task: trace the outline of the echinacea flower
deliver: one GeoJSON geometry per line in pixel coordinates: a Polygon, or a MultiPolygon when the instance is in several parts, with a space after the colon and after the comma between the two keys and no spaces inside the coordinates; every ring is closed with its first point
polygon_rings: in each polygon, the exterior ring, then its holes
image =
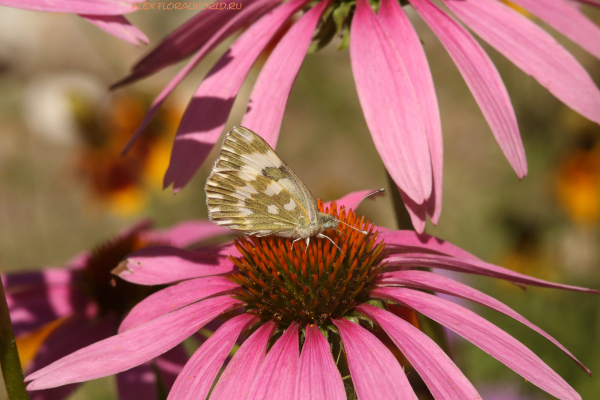
{"type": "Polygon", "coordinates": [[[78,14],[83,19],[112,35],[135,45],[138,46],[140,41],[146,44],[149,42],[148,38],[136,27],[129,22],[123,15],[134,11],[140,7],[133,7],[137,3],[142,3],[147,0],[57,0],[53,1],[43,0],[0,0],[0,6],[12,7],[27,10],[48,12],[78,14]]]}
{"type": "MultiPolygon", "coordinates": [[[[127,312],[138,302],[157,290],[148,286],[135,285],[112,276],[110,271],[131,252],[149,245],[168,244],[181,247],[228,232],[224,229],[202,221],[189,221],[163,231],[151,230],[149,221],[140,223],[90,252],[82,252],[62,268],[48,268],[38,272],[3,274],[2,279],[6,289],[7,300],[21,360],[27,372],[42,368],[72,352],[116,334],[119,323],[127,312]]],[[[117,385],[121,399],[157,399],[157,384],[153,367],[158,372],[165,387],[169,388],[188,357],[181,346],[177,346],[153,360],[117,375],[117,385]]],[[[59,388],[32,393],[32,400],[59,400],[67,397],[78,385],[67,385],[59,388]]]]}
{"type": "MultiPolygon", "coordinates": [[[[379,329],[385,332],[422,378],[436,399],[481,399],[475,388],[437,344],[417,328],[398,316],[398,305],[421,313],[469,340],[531,382],[559,399],[581,399],[574,389],[523,344],[468,309],[429,293],[433,291],[473,301],[501,312],[533,329],[561,349],[583,369],[590,372],[555,339],[502,303],[460,282],[419,268],[438,268],[504,279],[520,285],[530,285],[587,292],[597,291],[543,281],[486,263],[463,250],[436,238],[411,231],[389,231],[378,228],[349,209],[337,213],[336,202],[326,206],[319,200],[319,210],[331,213],[356,229],[343,225],[327,233],[337,246],[324,239],[313,239],[308,247],[280,237],[242,238],[216,252],[190,251],[167,247],[145,248],[130,255],[117,271],[122,279],[141,284],[175,284],[153,294],[135,306],[120,325],[119,334],[80,350],[28,376],[28,390],[44,389],[123,372],[166,352],[219,315],[229,318],[193,355],[179,374],[169,394],[168,400],[205,399],[210,394],[210,400],[251,399],[294,399],[339,400],[348,398],[342,375],[348,376],[358,399],[416,399],[402,366],[390,350],[372,333],[379,329]],[[245,340],[217,379],[226,358],[240,334],[245,340]],[[366,236],[355,229],[368,231],[366,236]]],[[[339,204],[348,204],[364,193],[346,196],[339,204]]]]}
{"type": "MultiPolygon", "coordinates": [[[[368,1],[248,0],[241,9],[209,10],[200,13],[169,35],[133,68],[133,72],[115,86],[131,82],[154,73],[194,53],[192,59],[161,92],[126,150],[130,147],[165,99],[189,72],[216,47],[235,32],[250,25],[230,47],[205,77],[190,102],[179,127],[164,185],[177,191],[186,185],[204,161],[221,134],[242,84],[256,60],[272,40],[279,40],[264,66],[254,86],[242,124],[260,134],[273,148],[276,144],[287,100],[306,53],[315,38],[320,47],[338,33],[349,39],[350,59],[359,98],[373,140],[389,173],[400,189],[416,230],[422,233],[427,214],[436,225],[441,212],[443,148],[440,117],[433,83],[427,60],[417,33],[397,0],[368,1]],[[277,34],[300,10],[306,11],[280,39],[277,34]],[[379,10],[376,15],[371,3],[379,10]]],[[[463,23],[522,70],[536,79],[562,102],[594,122],[600,122],[600,92],[587,72],[571,54],[543,29],[514,9],[496,0],[442,0],[443,4],[463,23]]],[[[526,158],[515,114],[507,91],[495,66],[482,47],[466,29],[431,0],[409,0],[410,4],[424,20],[443,44],[464,78],[505,155],[520,179],[527,174],[526,158]]],[[[600,29],[567,0],[514,0],[514,4],[522,7],[595,56],[600,58],[600,29]]],[[[236,5],[235,0],[228,0],[223,4],[236,5]]]]}

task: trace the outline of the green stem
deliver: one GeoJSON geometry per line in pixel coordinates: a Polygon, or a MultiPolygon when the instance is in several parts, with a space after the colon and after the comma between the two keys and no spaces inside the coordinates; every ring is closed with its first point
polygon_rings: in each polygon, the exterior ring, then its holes
{"type": "Polygon", "coordinates": [[[30,400],[25,388],[24,377],[19,358],[5,295],[3,284],[0,277],[0,362],[8,396],[10,400],[30,400]]]}

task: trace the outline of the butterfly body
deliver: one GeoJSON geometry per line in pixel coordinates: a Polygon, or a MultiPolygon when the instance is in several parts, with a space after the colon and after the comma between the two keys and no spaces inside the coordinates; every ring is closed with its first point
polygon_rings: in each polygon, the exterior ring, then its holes
{"type": "Polygon", "coordinates": [[[328,229],[335,229],[339,222],[334,216],[318,212],[316,201],[310,191],[291,169],[284,163],[270,146],[258,135],[246,128],[237,126],[227,133],[223,142],[221,153],[211,172],[205,188],[210,219],[219,225],[227,228],[241,231],[249,235],[262,236],[273,235],[298,239],[307,239],[313,236],[323,236],[322,232],[328,229]]]}

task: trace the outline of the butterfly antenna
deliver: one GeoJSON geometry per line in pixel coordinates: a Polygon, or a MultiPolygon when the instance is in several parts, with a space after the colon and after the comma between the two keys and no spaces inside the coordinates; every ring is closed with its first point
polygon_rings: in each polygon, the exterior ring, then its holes
{"type": "Polygon", "coordinates": [[[337,220],[338,222],[343,224],[353,229],[358,231],[363,234],[368,234],[368,231],[364,231],[356,228],[340,220],[337,220]]]}
{"type": "Polygon", "coordinates": [[[335,216],[337,217],[337,215],[349,207],[355,204],[360,202],[366,198],[372,195],[374,195],[385,191],[385,188],[381,188],[366,195],[360,199],[354,202],[349,205],[345,206],[341,209],[338,212],[335,216]]]}

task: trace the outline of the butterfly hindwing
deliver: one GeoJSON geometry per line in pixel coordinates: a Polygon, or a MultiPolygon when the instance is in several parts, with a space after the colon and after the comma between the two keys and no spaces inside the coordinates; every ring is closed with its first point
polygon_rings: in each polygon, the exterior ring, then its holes
{"type": "Polygon", "coordinates": [[[274,234],[291,237],[297,228],[304,228],[316,219],[316,205],[313,197],[305,186],[262,138],[246,128],[236,127],[226,135],[220,156],[212,171],[206,186],[208,210],[210,218],[219,225],[259,236],[274,234]]]}

